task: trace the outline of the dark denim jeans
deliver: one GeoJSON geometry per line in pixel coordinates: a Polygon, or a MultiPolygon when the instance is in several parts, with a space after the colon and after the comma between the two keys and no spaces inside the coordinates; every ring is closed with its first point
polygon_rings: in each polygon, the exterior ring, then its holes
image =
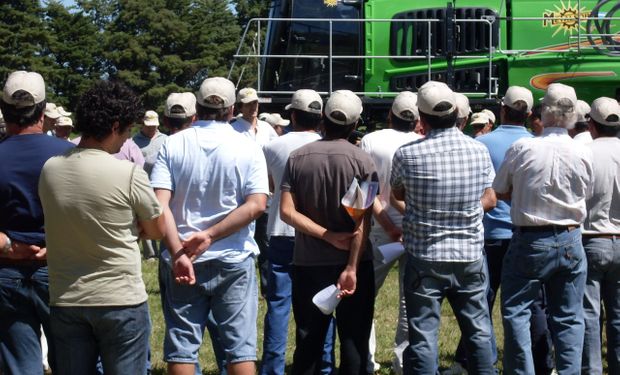
{"type": "Polygon", "coordinates": [[[508,374],[518,374],[529,375],[534,373],[529,326],[531,313],[530,307],[539,297],[541,285],[545,285],[548,309],[555,351],[556,370],[561,374],[579,374],[584,334],[583,296],[586,278],[587,263],[581,240],[581,232],[577,229],[571,231],[559,229],[541,232],[526,232],[516,229],[504,261],[502,280],[502,307],[504,331],[504,372],[508,374]]]}
{"type": "Polygon", "coordinates": [[[147,359],[148,347],[151,326],[148,306],[146,302],[135,306],[91,307],[51,307],[51,325],[57,352],[58,371],[54,375],[96,374],[96,364],[99,356],[106,375],[134,374],[138,375],[147,373],[147,359]]]}
{"type": "MultiPolygon", "coordinates": [[[[288,334],[288,326],[291,307],[291,295],[292,287],[291,277],[292,267],[291,263],[294,249],[295,237],[272,236],[269,241],[269,249],[267,253],[268,263],[267,283],[265,297],[267,305],[267,310],[264,321],[263,357],[260,371],[260,375],[283,375],[285,371],[285,358],[288,334]]],[[[334,323],[332,322],[327,332],[323,352],[323,362],[321,366],[321,374],[328,375],[333,372],[335,363],[334,352],[334,323]]]]}
{"type": "Polygon", "coordinates": [[[486,296],[488,285],[488,280],[484,256],[473,262],[437,262],[427,261],[408,255],[408,261],[404,279],[404,286],[407,315],[409,323],[409,345],[404,354],[404,374],[422,374],[435,375],[438,370],[438,339],[442,300],[447,298],[456,317],[464,337],[468,355],[469,372],[476,375],[494,374],[492,354],[491,333],[492,329],[486,296]]]}
{"type": "Polygon", "coordinates": [[[620,374],[620,235],[614,238],[584,238],[583,243],[588,262],[588,272],[585,290],[584,303],[585,325],[585,332],[582,365],[582,374],[597,375],[602,374],[603,368],[602,363],[600,317],[600,310],[601,302],[605,304],[606,320],[608,374],[620,374]]]}
{"type": "Polygon", "coordinates": [[[0,356],[2,360],[0,364],[0,373],[7,375],[17,374],[21,375],[42,374],[43,370],[40,338],[41,326],[48,339],[50,368],[56,373],[55,369],[53,336],[50,329],[49,318],[48,267],[28,266],[9,266],[1,265],[0,270],[0,356]]]}

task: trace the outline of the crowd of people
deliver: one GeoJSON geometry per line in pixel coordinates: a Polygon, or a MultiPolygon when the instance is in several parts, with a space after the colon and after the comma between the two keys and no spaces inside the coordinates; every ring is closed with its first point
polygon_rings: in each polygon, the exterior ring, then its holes
{"type": "Polygon", "coordinates": [[[46,101],[45,81],[37,72],[15,71],[6,79],[0,101],[4,134],[0,147],[0,291],[0,374],[42,374],[45,362],[41,344],[47,342],[49,366],[54,374],[144,374],[150,372],[150,316],[141,269],[141,249],[146,259],[159,259],[159,285],[165,326],[163,353],[169,375],[199,374],[198,353],[207,330],[222,374],[284,374],[291,307],[296,324],[292,374],[369,374],[377,370],[373,321],[375,297],[397,262],[399,288],[398,313],[392,370],[396,374],[438,374],[438,338],[442,301],[448,299],[462,333],[453,365],[444,374],[496,374],[498,351],[491,313],[501,286],[501,315],[504,328],[503,371],[507,374],[603,374],[601,329],[607,329],[607,373],[620,373],[620,103],[604,96],[588,104],[578,99],[572,87],[553,82],[538,105],[527,87],[508,87],[498,113],[487,110],[472,114],[468,98],[440,82],[428,81],[415,93],[404,91],[396,96],[388,112],[386,127],[350,143],[350,137],[362,120],[363,102],[349,90],[335,90],[326,101],[313,89],[296,90],[284,113],[259,113],[259,93],[250,87],[237,91],[233,83],[222,77],[205,78],[197,92],[170,93],[162,114],[144,109],[138,96],[121,82],[99,81],[82,95],[73,113],[46,101]],[[342,201],[356,183],[379,186],[373,204],[356,216],[342,201]],[[335,284],[339,301],[332,314],[319,308],[314,296],[335,284]],[[261,366],[257,369],[257,326],[259,293],[266,300],[261,366]],[[403,252],[387,262],[382,246],[402,243],[403,252]],[[340,344],[339,364],[334,357],[336,337],[340,344]],[[141,126],[132,138],[133,124],[141,126]]]}

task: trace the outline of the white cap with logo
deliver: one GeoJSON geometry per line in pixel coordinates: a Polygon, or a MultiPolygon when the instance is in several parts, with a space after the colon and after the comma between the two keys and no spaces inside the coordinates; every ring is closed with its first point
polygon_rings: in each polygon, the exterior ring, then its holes
{"type": "Polygon", "coordinates": [[[588,121],[588,116],[591,110],[591,108],[588,104],[588,103],[582,100],[578,100],[577,103],[576,107],[577,117],[577,122],[583,123],[588,121]]]}
{"type": "Polygon", "coordinates": [[[455,97],[458,110],[458,118],[463,118],[468,117],[471,112],[470,104],[469,103],[469,98],[463,94],[462,93],[454,92],[455,97]]]}
{"type": "Polygon", "coordinates": [[[487,114],[483,112],[476,112],[478,113],[474,113],[471,117],[470,125],[487,125],[489,122],[489,118],[487,114]]]}
{"type": "Polygon", "coordinates": [[[249,87],[239,90],[236,100],[239,103],[250,103],[256,101],[260,100],[259,99],[257,92],[254,88],[250,88],[249,87]]]}
{"type": "Polygon", "coordinates": [[[164,116],[171,118],[187,118],[192,116],[196,114],[196,97],[193,93],[189,92],[182,93],[172,93],[167,97],[164,112],[164,116]],[[183,111],[179,112],[172,110],[174,106],[178,106],[183,111]]]}
{"type": "Polygon", "coordinates": [[[417,104],[419,111],[428,115],[439,116],[444,116],[453,113],[457,108],[457,100],[453,91],[443,82],[429,81],[420,87],[418,91],[418,100],[417,104]],[[438,108],[436,107],[440,104],[445,104],[438,108]]]}
{"type": "Polygon", "coordinates": [[[4,86],[2,98],[4,102],[17,108],[22,108],[31,107],[39,103],[44,101],[46,97],[44,80],[40,74],[35,72],[16,71],[10,74],[4,86]]]}
{"type": "Polygon", "coordinates": [[[233,106],[235,102],[235,85],[229,80],[222,77],[212,77],[204,80],[201,85],[199,90],[196,94],[197,103],[202,106],[215,109],[220,108],[227,108],[233,106]]]}
{"type": "Polygon", "coordinates": [[[596,99],[592,102],[590,114],[591,119],[602,125],[614,127],[620,127],[620,104],[614,99],[607,97],[601,97],[596,99]]]}
{"type": "Polygon", "coordinates": [[[317,114],[321,114],[323,105],[322,99],[320,95],[315,91],[310,89],[301,89],[296,91],[293,95],[291,99],[291,103],[285,107],[286,110],[295,109],[311,113],[317,114]]]}
{"type": "Polygon", "coordinates": [[[397,117],[403,120],[408,121],[415,121],[419,119],[419,114],[417,106],[417,94],[409,91],[401,91],[395,98],[391,108],[391,112],[397,117]]]}
{"type": "Polygon", "coordinates": [[[143,118],[143,124],[146,126],[158,126],[160,125],[157,112],[156,112],[152,110],[147,110],[143,118]]]}
{"type": "Polygon", "coordinates": [[[519,86],[510,86],[507,90],[504,97],[502,101],[503,105],[511,108],[517,110],[523,110],[517,105],[520,100],[526,104],[525,112],[530,112],[533,107],[533,102],[534,102],[532,93],[529,89],[519,86]]]}
{"type": "Polygon", "coordinates": [[[360,98],[350,90],[336,90],[332,94],[325,104],[325,115],[335,124],[348,126],[356,123],[360,119],[363,108],[362,102],[360,98]]]}
{"type": "Polygon", "coordinates": [[[56,121],[55,125],[58,126],[68,126],[73,127],[73,123],[71,118],[66,116],[60,116],[56,121]]]}

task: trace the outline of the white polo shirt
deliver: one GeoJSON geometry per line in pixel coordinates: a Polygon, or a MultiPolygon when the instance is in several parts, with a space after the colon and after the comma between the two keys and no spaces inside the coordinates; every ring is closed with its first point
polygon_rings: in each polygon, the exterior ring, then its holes
{"type": "Polygon", "coordinates": [[[507,151],[504,161],[497,174],[493,184],[494,190],[499,193],[508,193],[512,188],[511,213],[512,224],[516,226],[579,225],[586,219],[586,199],[591,196],[593,176],[592,155],[588,148],[570,138],[565,128],[545,128],[541,137],[520,139],[513,143],[507,151]]]}
{"type": "Polygon", "coordinates": [[[257,124],[255,132],[251,130],[251,124],[247,121],[241,117],[239,117],[232,123],[232,127],[238,132],[251,139],[261,146],[261,147],[265,145],[270,141],[278,137],[278,136],[273,127],[266,122],[261,120],[257,120],[257,124]]]}

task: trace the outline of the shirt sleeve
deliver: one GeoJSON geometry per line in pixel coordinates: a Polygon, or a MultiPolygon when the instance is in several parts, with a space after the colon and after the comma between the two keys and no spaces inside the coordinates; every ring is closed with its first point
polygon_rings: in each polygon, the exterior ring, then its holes
{"type": "Polygon", "coordinates": [[[145,163],[145,159],[140,148],[139,147],[133,140],[129,139],[127,140],[128,144],[129,142],[128,148],[130,161],[131,161],[135,164],[143,168],[145,163]]]}
{"type": "Polygon", "coordinates": [[[501,165],[493,181],[492,188],[498,193],[505,193],[509,192],[512,186],[512,181],[514,169],[518,152],[513,143],[506,152],[504,160],[501,165]]]}
{"type": "Polygon", "coordinates": [[[139,220],[151,220],[161,215],[162,209],[150,185],[148,177],[145,171],[140,168],[133,168],[130,195],[131,204],[139,220]]]}
{"type": "Polygon", "coordinates": [[[391,174],[390,181],[391,188],[394,190],[403,188],[402,167],[402,153],[400,149],[395,152],[393,157],[391,174]]]}
{"type": "Polygon", "coordinates": [[[485,147],[484,160],[483,175],[487,177],[485,178],[484,183],[484,189],[491,188],[496,175],[495,174],[494,168],[488,151],[485,147]]]}
{"type": "Polygon", "coordinates": [[[253,194],[269,194],[269,187],[266,163],[264,154],[258,145],[252,144],[256,149],[252,154],[253,156],[250,163],[249,170],[244,188],[243,195],[246,196],[253,194]]]}
{"type": "Polygon", "coordinates": [[[285,166],[281,182],[281,186],[280,187],[281,191],[285,191],[293,193],[295,193],[291,178],[292,176],[291,171],[292,165],[290,156],[285,166]]]}
{"type": "Polygon", "coordinates": [[[174,181],[172,171],[170,167],[170,163],[168,149],[168,139],[166,139],[160,148],[157,157],[156,161],[151,172],[151,186],[154,188],[166,189],[167,190],[174,191],[175,189],[174,181]]]}

